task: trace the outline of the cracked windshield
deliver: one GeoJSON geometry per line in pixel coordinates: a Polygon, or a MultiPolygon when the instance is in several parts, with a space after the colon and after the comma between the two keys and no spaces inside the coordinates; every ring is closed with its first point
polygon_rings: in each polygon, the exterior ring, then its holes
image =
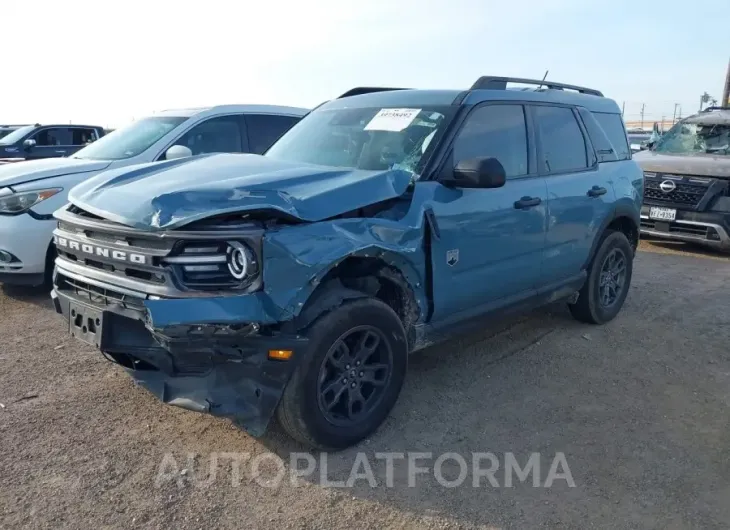
{"type": "Polygon", "coordinates": [[[321,165],[369,170],[401,169],[414,173],[418,172],[434,137],[446,128],[451,112],[447,107],[397,109],[389,108],[350,108],[315,112],[292,129],[267,152],[266,156],[287,160],[321,165]]]}
{"type": "Polygon", "coordinates": [[[661,138],[655,150],[658,152],[674,154],[715,154],[728,155],[730,148],[730,124],[712,124],[690,123],[685,122],[676,125],[661,138]]]}

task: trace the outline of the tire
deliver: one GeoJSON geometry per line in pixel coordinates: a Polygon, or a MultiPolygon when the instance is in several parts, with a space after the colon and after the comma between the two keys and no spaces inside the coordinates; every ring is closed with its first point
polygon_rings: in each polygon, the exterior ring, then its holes
{"type": "Polygon", "coordinates": [[[359,298],[348,302],[318,318],[308,329],[309,348],[306,356],[301,361],[285,390],[277,410],[277,417],[284,430],[293,438],[313,448],[324,450],[344,449],[358,443],[376,430],[386,418],[397,400],[405,378],[408,353],[405,329],[397,314],[386,304],[374,298],[359,298]],[[379,341],[375,352],[367,357],[367,373],[363,379],[357,379],[361,397],[368,395],[370,405],[366,409],[363,401],[354,399],[350,402],[350,389],[356,377],[366,373],[347,369],[344,374],[338,371],[346,366],[353,368],[361,337],[369,336],[363,343],[372,347],[376,335],[379,341]],[[352,421],[334,418],[338,410],[344,415],[357,410],[359,406],[359,417],[352,421]],[[387,378],[384,369],[368,368],[386,364],[385,358],[391,360],[387,378]],[[336,404],[331,412],[325,412],[327,399],[336,404]],[[344,390],[339,384],[353,373],[344,390]],[[337,352],[344,351],[349,343],[349,357],[337,352]],[[326,393],[321,390],[335,385],[336,389],[326,393]],[[371,384],[366,379],[379,380],[380,385],[371,384]],[[336,368],[333,360],[334,356],[340,356],[336,368]],[[337,402],[337,391],[341,392],[337,402]]]}
{"type": "Polygon", "coordinates": [[[632,276],[634,251],[624,233],[616,231],[608,231],[604,236],[588,269],[588,277],[584,285],[581,289],[576,303],[569,305],[571,313],[575,319],[582,322],[594,324],[603,324],[609,322],[618,314],[622,307],[629,290],[632,276]],[[623,257],[625,265],[625,274],[621,287],[616,289],[616,296],[612,304],[606,305],[601,301],[601,291],[602,270],[612,255],[623,257]]]}
{"type": "Polygon", "coordinates": [[[43,278],[43,282],[41,285],[42,288],[49,290],[53,288],[53,273],[55,265],[55,259],[57,255],[57,251],[55,246],[52,242],[48,248],[46,256],[44,273],[43,278]]]}

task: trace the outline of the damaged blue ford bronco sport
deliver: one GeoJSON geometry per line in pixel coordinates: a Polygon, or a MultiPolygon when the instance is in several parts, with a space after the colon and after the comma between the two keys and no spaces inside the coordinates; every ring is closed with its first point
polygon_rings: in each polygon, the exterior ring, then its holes
{"type": "Polygon", "coordinates": [[[403,386],[409,354],[481,323],[491,315],[563,300],[578,320],[599,325],[615,318],[627,297],[639,232],[644,176],[632,158],[618,106],[596,90],[546,81],[482,76],[469,90],[420,90],[360,87],[317,107],[262,155],[214,154],[108,170],[71,190],[68,204],[55,213],[57,256],[52,296],[56,310],[67,320],[70,334],[97,347],[106,358],[125,367],[135,380],[167,404],[230,418],[255,437],[263,434],[274,415],[290,435],[311,447],[334,450],[351,446],[371,434],[387,418],[403,386]]]}

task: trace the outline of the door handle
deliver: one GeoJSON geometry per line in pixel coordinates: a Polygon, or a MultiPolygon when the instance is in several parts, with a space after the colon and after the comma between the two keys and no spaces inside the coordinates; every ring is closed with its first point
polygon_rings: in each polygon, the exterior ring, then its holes
{"type": "Polygon", "coordinates": [[[595,185],[586,193],[590,197],[598,197],[607,193],[607,189],[596,185],[595,185]]]}
{"type": "Polygon", "coordinates": [[[541,203],[541,198],[537,197],[533,197],[525,196],[519,200],[514,203],[514,209],[524,209],[536,206],[541,203]]]}

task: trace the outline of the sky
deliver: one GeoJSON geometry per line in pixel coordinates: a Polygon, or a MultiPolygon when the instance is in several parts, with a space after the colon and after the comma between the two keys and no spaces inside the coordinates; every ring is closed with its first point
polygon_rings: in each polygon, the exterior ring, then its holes
{"type": "Polygon", "coordinates": [[[468,88],[481,74],[541,78],[548,69],[550,80],[596,88],[625,108],[625,120],[637,120],[643,103],[647,120],[671,117],[678,102],[684,116],[696,111],[703,91],[720,100],[730,54],[730,10],[677,0],[618,0],[599,2],[584,0],[308,0],[175,0],[38,0],[23,2],[4,1],[0,14],[0,36],[4,51],[0,72],[0,123],[85,123],[115,128],[163,109],[234,103],[260,103],[312,107],[355,86],[396,86],[412,88],[468,88]]]}

